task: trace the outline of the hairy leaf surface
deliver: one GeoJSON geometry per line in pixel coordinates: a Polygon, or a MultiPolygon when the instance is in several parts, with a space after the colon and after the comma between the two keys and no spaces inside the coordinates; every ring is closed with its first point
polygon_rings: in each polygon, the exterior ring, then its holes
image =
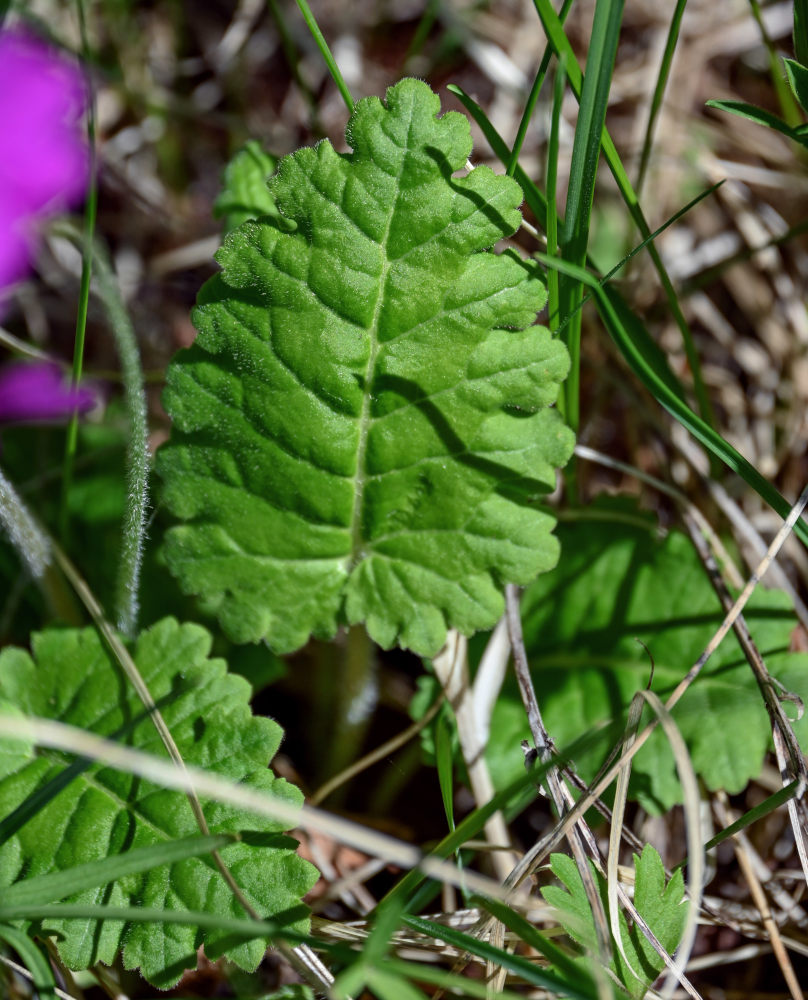
{"type": "MultiPolygon", "coordinates": [[[[724,614],[690,541],[678,531],[671,532],[664,541],[625,506],[589,508],[586,519],[558,528],[565,558],[554,571],[538,579],[523,595],[524,636],[546,727],[559,746],[564,746],[607,719],[624,721],[631,697],[648,683],[651,667],[648,655],[635,638],[645,642],[655,663],[652,687],[664,700],[698,658],[722,620],[724,614]]],[[[769,720],[757,684],[732,632],[710,659],[697,680],[672,712],[687,744],[694,768],[710,789],[722,788],[736,794],[758,775],[770,738],[769,720]]],[[[788,651],[796,621],[786,594],[759,586],[745,610],[746,621],[772,675],[804,699],[808,696],[808,656],[788,651]]],[[[630,793],[655,812],[682,801],[674,760],[663,733],[658,729],[634,760],[630,793]]],[[[488,757],[499,788],[521,772],[520,739],[529,737],[523,709],[515,690],[509,686],[495,708],[488,757]]],[[[612,742],[579,761],[583,772],[591,778],[612,742]]],[[[794,726],[806,746],[806,720],[794,726]]]]}
{"type": "Polygon", "coordinates": [[[186,523],[168,532],[165,557],[187,593],[196,593],[236,641],[268,640],[279,653],[300,647],[312,635],[331,637],[341,623],[362,623],[383,647],[398,643],[430,656],[438,650],[450,625],[467,633],[492,625],[503,608],[502,583],[525,583],[557,562],[552,516],[536,504],[570,454],[573,437],[551,406],[569,365],[565,347],[544,328],[532,326],[546,294],[537,269],[513,252],[481,252],[517,229],[521,196],[517,183],[482,166],[460,177],[472,147],[467,119],[451,111],[438,119],[439,99],[420,81],[404,80],[388,91],[385,104],[373,97],[359,102],[345,132],[353,154],[339,155],[327,141],[284,158],[268,189],[284,219],[245,222],[216,254],[223,271],[203,287],[194,316],[200,335],[169,367],[165,403],[174,421],[171,441],[157,456],[169,508],[186,523]]]}
{"type": "MultiPolygon", "coordinates": [[[[0,886],[139,848],[200,833],[186,796],[180,792],[159,787],[134,776],[17,743],[5,743],[0,754],[0,816],[16,830],[0,849],[0,886]],[[41,811],[20,824],[14,811],[37,792],[41,811]]],[[[186,762],[298,804],[300,792],[267,769],[283,734],[274,721],[250,715],[248,682],[227,672],[224,661],[208,659],[211,640],[204,628],[167,618],[139,636],[134,657],[186,762]]],[[[150,718],[92,629],[51,630],[33,636],[33,657],[22,649],[7,648],[0,655],[0,699],[29,715],[57,719],[165,758],[166,752],[150,718]]],[[[254,970],[266,950],[262,940],[234,944],[225,933],[188,926],[71,919],[41,920],[42,933],[56,935],[61,956],[70,968],[83,969],[98,961],[109,964],[120,949],[127,968],[138,967],[153,984],[165,988],[176,982],[184,969],[196,967],[196,951],[202,942],[210,958],[224,953],[244,968],[254,970]]],[[[305,911],[299,901],[317,877],[314,868],[295,854],[297,842],[283,835],[280,826],[234,807],[202,803],[211,832],[243,832],[243,838],[220,852],[254,909],[268,918],[298,907],[290,926],[306,929],[305,911]]],[[[72,896],[71,902],[115,906],[138,905],[172,911],[192,910],[243,918],[244,913],[209,856],[202,855],[72,896]]]]}

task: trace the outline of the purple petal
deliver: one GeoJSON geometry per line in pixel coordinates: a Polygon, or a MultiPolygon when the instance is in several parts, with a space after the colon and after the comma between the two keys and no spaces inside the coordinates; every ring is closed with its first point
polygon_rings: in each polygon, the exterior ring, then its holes
{"type": "Polygon", "coordinates": [[[87,187],[89,172],[88,151],[79,127],[79,120],[86,104],[85,88],[80,70],[27,33],[0,30],[0,228],[0,287],[22,276],[26,270],[35,234],[35,223],[38,216],[65,208],[80,199],[87,187]]]}
{"type": "Polygon", "coordinates": [[[58,365],[46,363],[12,364],[0,369],[0,423],[22,422],[59,421],[69,418],[75,409],[82,414],[96,406],[96,394],[89,388],[80,386],[74,389],[62,376],[58,365]]]}

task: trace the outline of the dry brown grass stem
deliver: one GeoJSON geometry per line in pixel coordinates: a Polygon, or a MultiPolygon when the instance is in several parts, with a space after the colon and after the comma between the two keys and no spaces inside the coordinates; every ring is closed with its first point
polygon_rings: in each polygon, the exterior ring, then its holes
{"type": "MultiPolygon", "coordinates": [[[[788,808],[795,840],[805,877],[808,884],[808,852],[805,841],[806,829],[801,799],[808,782],[808,769],[791,721],[783,710],[783,701],[794,702],[801,717],[805,706],[796,694],[784,691],[782,685],[771,676],[742,616],[738,615],[733,625],[734,632],[758,683],[771,724],[774,743],[783,786],[796,779],[800,782],[801,793],[789,802],[788,808]]],[[[701,558],[713,587],[726,613],[732,608],[732,598],[694,520],[685,513],[685,521],[695,548],[701,558]]]]}
{"type": "MultiPolygon", "coordinates": [[[[768,936],[772,949],[789,990],[792,1000],[804,1000],[804,996],[794,971],[790,958],[781,938],[780,931],[774,918],[762,885],[756,873],[750,856],[751,846],[742,831],[733,837],[733,844],[739,866],[745,878],[753,900],[760,913],[762,922],[768,936]]],[[[725,827],[731,824],[737,817],[730,808],[726,794],[718,791],[714,804],[719,820],[725,827]]]]}

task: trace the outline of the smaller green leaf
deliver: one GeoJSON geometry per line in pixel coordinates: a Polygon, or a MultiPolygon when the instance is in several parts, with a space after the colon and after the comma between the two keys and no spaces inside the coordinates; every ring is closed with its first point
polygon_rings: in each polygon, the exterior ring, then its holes
{"type": "Polygon", "coordinates": [[[784,63],[789,84],[794,95],[800,104],[804,111],[808,111],[808,69],[795,60],[785,58],[784,63]]]}
{"type": "Polygon", "coordinates": [[[275,171],[277,161],[261,147],[257,141],[251,140],[239,151],[226,167],[222,191],[214,203],[214,216],[224,218],[224,231],[228,233],[246,221],[266,216],[277,218],[279,214],[274,200],[267,186],[267,180],[275,171]]]}
{"type": "MultiPolygon", "coordinates": [[[[557,912],[559,921],[569,936],[587,952],[597,952],[597,936],[593,917],[581,876],[573,859],[563,854],[552,854],[551,859],[551,870],[565,888],[557,886],[548,886],[541,889],[542,896],[557,912]]],[[[597,870],[592,868],[599,887],[602,880],[597,870]]]]}
{"type": "MultiPolygon", "coordinates": [[[[646,845],[641,857],[635,856],[635,907],[665,950],[670,954],[679,942],[687,915],[687,904],[683,905],[684,887],[681,872],[676,872],[666,886],[664,869],[660,857],[653,847],[646,845]]],[[[574,861],[565,855],[555,853],[551,858],[551,870],[566,888],[548,886],[541,889],[544,899],[557,910],[560,923],[571,938],[589,953],[596,952],[597,938],[594,921],[580,874],[574,861]]],[[[641,1000],[664,967],[664,962],[637,926],[629,926],[622,911],[619,916],[622,948],[629,962],[630,968],[616,946],[613,950],[612,970],[634,999],[641,1000]]],[[[592,871],[600,893],[606,906],[606,880],[592,864],[592,871]]]]}
{"type": "MultiPolygon", "coordinates": [[[[651,845],[645,845],[641,856],[634,855],[635,877],[634,905],[669,955],[674,952],[681,938],[687,917],[689,904],[684,897],[684,882],[681,870],[677,870],[666,884],[664,867],[657,851],[651,845]]],[[[635,968],[651,968],[658,974],[663,970],[665,964],[638,927],[633,927],[630,936],[638,961],[634,963],[632,953],[628,953],[635,968]]]]}

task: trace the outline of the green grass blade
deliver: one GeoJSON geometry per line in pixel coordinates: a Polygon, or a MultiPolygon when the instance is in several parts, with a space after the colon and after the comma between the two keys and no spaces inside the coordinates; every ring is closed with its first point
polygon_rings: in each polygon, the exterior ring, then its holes
{"type": "MultiPolygon", "coordinates": [[[[558,171],[559,137],[561,113],[566,84],[565,60],[563,56],[558,65],[554,80],[553,103],[548,148],[546,178],[546,224],[547,254],[551,257],[558,256],[557,175],[558,171]]],[[[552,330],[561,323],[558,272],[551,269],[548,273],[548,324],[552,330]]]]}
{"type": "MultiPolygon", "coordinates": [[[[394,972],[443,989],[455,996],[466,996],[479,1000],[490,1000],[490,987],[483,982],[477,981],[465,976],[454,974],[433,965],[391,958],[386,960],[385,967],[394,972]]],[[[496,1000],[522,1000],[523,995],[507,990],[502,990],[496,994],[496,1000]]]]}
{"type": "Polygon", "coordinates": [[[569,954],[541,933],[523,916],[500,901],[477,896],[473,896],[471,901],[473,905],[483,908],[517,935],[521,941],[545,956],[557,970],[561,972],[574,982],[583,990],[589,990],[594,984],[592,978],[587,976],[569,954]]]}
{"type": "Polygon", "coordinates": [[[375,968],[368,971],[367,976],[367,984],[381,1000],[427,1000],[426,995],[406,979],[388,969],[375,968]]]}
{"type": "Polygon", "coordinates": [[[277,0],[267,0],[271,16],[277,29],[283,55],[290,73],[306,102],[309,109],[312,132],[322,134],[319,123],[316,97],[307,81],[302,76],[299,66],[301,60],[296,43],[288,26],[283,12],[277,0]]]}
{"type": "Polygon", "coordinates": [[[67,767],[45,783],[34,789],[21,804],[0,819],[0,844],[4,844],[9,839],[32,817],[47,806],[54,798],[76,778],[89,768],[92,762],[79,757],[67,767]]]}
{"type": "Polygon", "coordinates": [[[375,911],[371,930],[362,950],[362,961],[367,967],[371,967],[382,961],[391,947],[392,936],[400,925],[403,909],[403,900],[399,897],[389,899],[378,906],[375,911]]]}
{"type": "MultiPolygon", "coordinates": [[[[607,330],[635,374],[662,406],[666,408],[706,449],[738,475],[785,520],[791,509],[791,504],[735,449],[690,409],[660,365],[665,358],[661,351],[655,356],[650,352],[654,341],[639,319],[631,310],[616,290],[607,286],[602,286],[598,280],[583,269],[538,253],[533,256],[549,267],[567,272],[592,288],[599,305],[599,313],[607,330]]],[[[808,548],[808,525],[800,518],[793,529],[795,533],[808,548]]]]}
{"type": "Polygon", "coordinates": [[[91,887],[104,885],[128,875],[140,873],[154,868],[212,852],[226,846],[236,838],[232,834],[189,837],[137,849],[60,871],[23,880],[3,889],[3,905],[23,908],[54,902],[91,887]]]}
{"type": "Polygon", "coordinates": [[[624,0],[597,0],[587,60],[586,71],[579,97],[579,111],[572,152],[565,221],[560,242],[566,259],[578,262],[585,259],[594,193],[595,178],[600,154],[601,141],[624,4],[624,0]]]}
{"type": "MultiPolygon", "coordinates": [[[[98,197],[96,131],[96,105],[95,92],[89,70],[86,74],[88,95],[87,132],[90,158],[89,167],[89,191],[85,207],[80,288],[76,322],[72,371],[72,383],[75,388],[82,376],[87,316],[93,260],[93,242],[96,222],[98,197]]],[[[62,476],[62,485],[59,515],[59,535],[64,545],[68,542],[69,519],[68,498],[72,482],[78,434],[78,411],[74,410],[67,427],[62,476]]],[[[77,0],[77,7],[83,60],[88,65],[90,51],[87,30],[85,0],[77,0]]]]}
{"type": "MultiPolygon", "coordinates": [[[[660,256],[653,243],[649,243],[649,254],[660,279],[671,312],[683,338],[683,344],[693,378],[695,395],[702,420],[711,426],[715,423],[709,398],[701,373],[701,365],[689,327],[685,319],[672,283],[660,256]]],[[[550,43],[559,58],[563,52],[567,60],[567,71],[571,87],[580,101],[582,85],[582,73],[562,26],[549,0],[533,0],[550,43]]],[[[604,127],[601,138],[603,153],[626,205],[643,239],[648,239],[651,232],[634,190],[607,129],[604,127]]]]}
{"type": "MultiPolygon", "coordinates": [[[[506,170],[507,176],[514,176],[522,146],[547,72],[552,55],[552,51],[548,44],[544,52],[522,116],[506,170]]],[[[559,16],[559,20],[564,23],[574,0],[564,0],[559,16]]]]}
{"type": "Polygon", "coordinates": [[[600,280],[600,284],[605,284],[624,267],[626,263],[634,257],[665,231],[690,211],[700,202],[712,194],[726,182],[721,179],[698,194],[670,217],[629,252],[600,280]]]}
{"type": "Polygon", "coordinates": [[[745,102],[732,100],[710,100],[706,102],[706,106],[727,112],[752,121],[763,126],[777,131],[803,146],[808,145],[808,136],[793,128],[780,118],[772,113],[745,102]]]}
{"type": "MultiPolygon", "coordinates": [[[[562,258],[583,266],[586,260],[596,177],[606,112],[625,0],[598,0],[596,5],[573,145],[564,222],[559,235],[559,244],[562,258]]],[[[579,426],[580,386],[580,352],[582,315],[579,308],[583,295],[583,285],[566,275],[559,281],[559,318],[572,317],[563,336],[570,353],[570,372],[562,390],[564,403],[561,409],[567,423],[576,433],[579,426]]]]}
{"type": "MultiPolygon", "coordinates": [[[[745,829],[755,822],[770,814],[799,794],[799,780],[794,780],[773,794],[769,796],[756,806],[746,812],[730,825],[722,830],[707,842],[704,847],[705,852],[713,849],[737,833],[745,829]]],[[[676,869],[684,868],[688,863],[688,859],[686,858],[677,865],[676,869]]]]}
{"type": "Polygon", "coordinates": [[[32,977],[32,982],[39,1000],[57,1000],[55,979],[49,962],[36,943],[22,931],[17,928],[4,925],[0,925],[0,939],[13,948],[32,977]]]}
{"type": "MultiPolygon", "coordinates": [[[[586,749],[594,740],[603,738],[603,729],[586,734],[556,754],[552,761],[534,767],[529,775],[521,776],[483,805],[479,807],[461,821],[456,828],[429,851],[429,857],[445,859],[457,851],[468,841],[476,837],[494,812],[502,810],[512,819],[519,815],[537,795],[536,783],[540,781],[551,767],[560,766],[586,749]],[[508,810],[508,803],[513,803],[512,810],[508,810]]],[[[397,896],[409,900],[421,884],[429,877],[418,869],[413,869],[383,898],[382,903],[397,896]]],[[[609,729],[616,735],[622,731],[621,726],[615,725],[609,729]]]]}
{"type": "Polygon", "coordinates": [[[353,113],[354,102],[350,92],[327,43],[306,0],[296,0],[299,9],[315,41],[337,87],[345,103],[349,113],[353,113]]]}
{"type": "Polygon", "coordinates": [[[428,0],[415,32],[409,45],[403,61],[405,67],[411,59],[420,53],[440,12],[441,0],[428,0]]]}
{"type": "Polygon", "coordinates": [[[228,932],[234,939],[245,940],[260,938],[287,940],[294,943],[314,944],[318,948],[327,947],[324,943],[309,936],[288,929],[287,925],[308,917],[309,909],[302,904],[280,914],[276,921],[242,919],[198,911],[174,911],[157,908],[64,903],[45,904],[27,907],[7,905],[3,902],[0,906],[0,920],[22,920],[73,919],[188,925],[228,932]]]}
{"type": "Polygon", "coordinates": [[[808,67],[808,0],[794,0],[793,19],[793,32],[794,50],[798,61],[804,66],[808,67]]]}
{"type": "Polygon", "coordinates": [[[573,981],[566,977],[542,969],[527,959],[511,954],[484,941],[450,927],[420,917],[406,916],[403,921],[411,929],[447,943],[506,969],[522,978],[526,983],[574,1000],[594,1000],[597,996],[597,990],[593,982],[590,988],[583,988],[577,979],[573,981]]]}
{"type": "Polygon", "coordinates": [[[794,96],[804,111],[808,111],[808,69],[796,61],[788,58],[784,58],[783,63],[790,88],[794,96]]]}
{"type": "Polygon", "coordinates": [[[674,55],[680,32],[682,19],[688,0],[677,0],[670,24],[657,79],[651,101],[639,165],[636,186],[638,196],[642,189],[647,173],[653,141],[654,129],[667,84],[674,55]]]}
{"type": "Polygon", "coordinates": [[[751,12],[760,32],[762,42],[766,50],[769,67],[769,75],[785,120],[795,126],[801,122],[801,116],[798,107],[784,78],[776,49],[766,27],[762,14],[759,0],[748,0],[751,12]]]}
{"type": "MultiPolygon", "coordinates": [[[[480,831],[489,817],[495,812],[502,809],[518,796],[523,809],[535,798],[537,793],[531,776],[526,775],[517,780],[462,820],[455,829],[429,851],[430,857],[445,859],[460,849],[466,841],[473,839],[480,831]]],[[[409,900],[427,876],[418,869],[412,869],[401,880],[383,899],[379,905],[393,899],[409,900]]],[[[542,768],[542,774],[548,770],[550,766],[542,768]]]]}
{"type": "Polygon", "coordinates": [[[438,777],[441,795],[448,826],[450,831],[455,830],[455,824],[453,806],[453,757],[451,735],[448,723],[445,717],[441,713],[436,721],[435,734],[435,748],[438,777]]]}

